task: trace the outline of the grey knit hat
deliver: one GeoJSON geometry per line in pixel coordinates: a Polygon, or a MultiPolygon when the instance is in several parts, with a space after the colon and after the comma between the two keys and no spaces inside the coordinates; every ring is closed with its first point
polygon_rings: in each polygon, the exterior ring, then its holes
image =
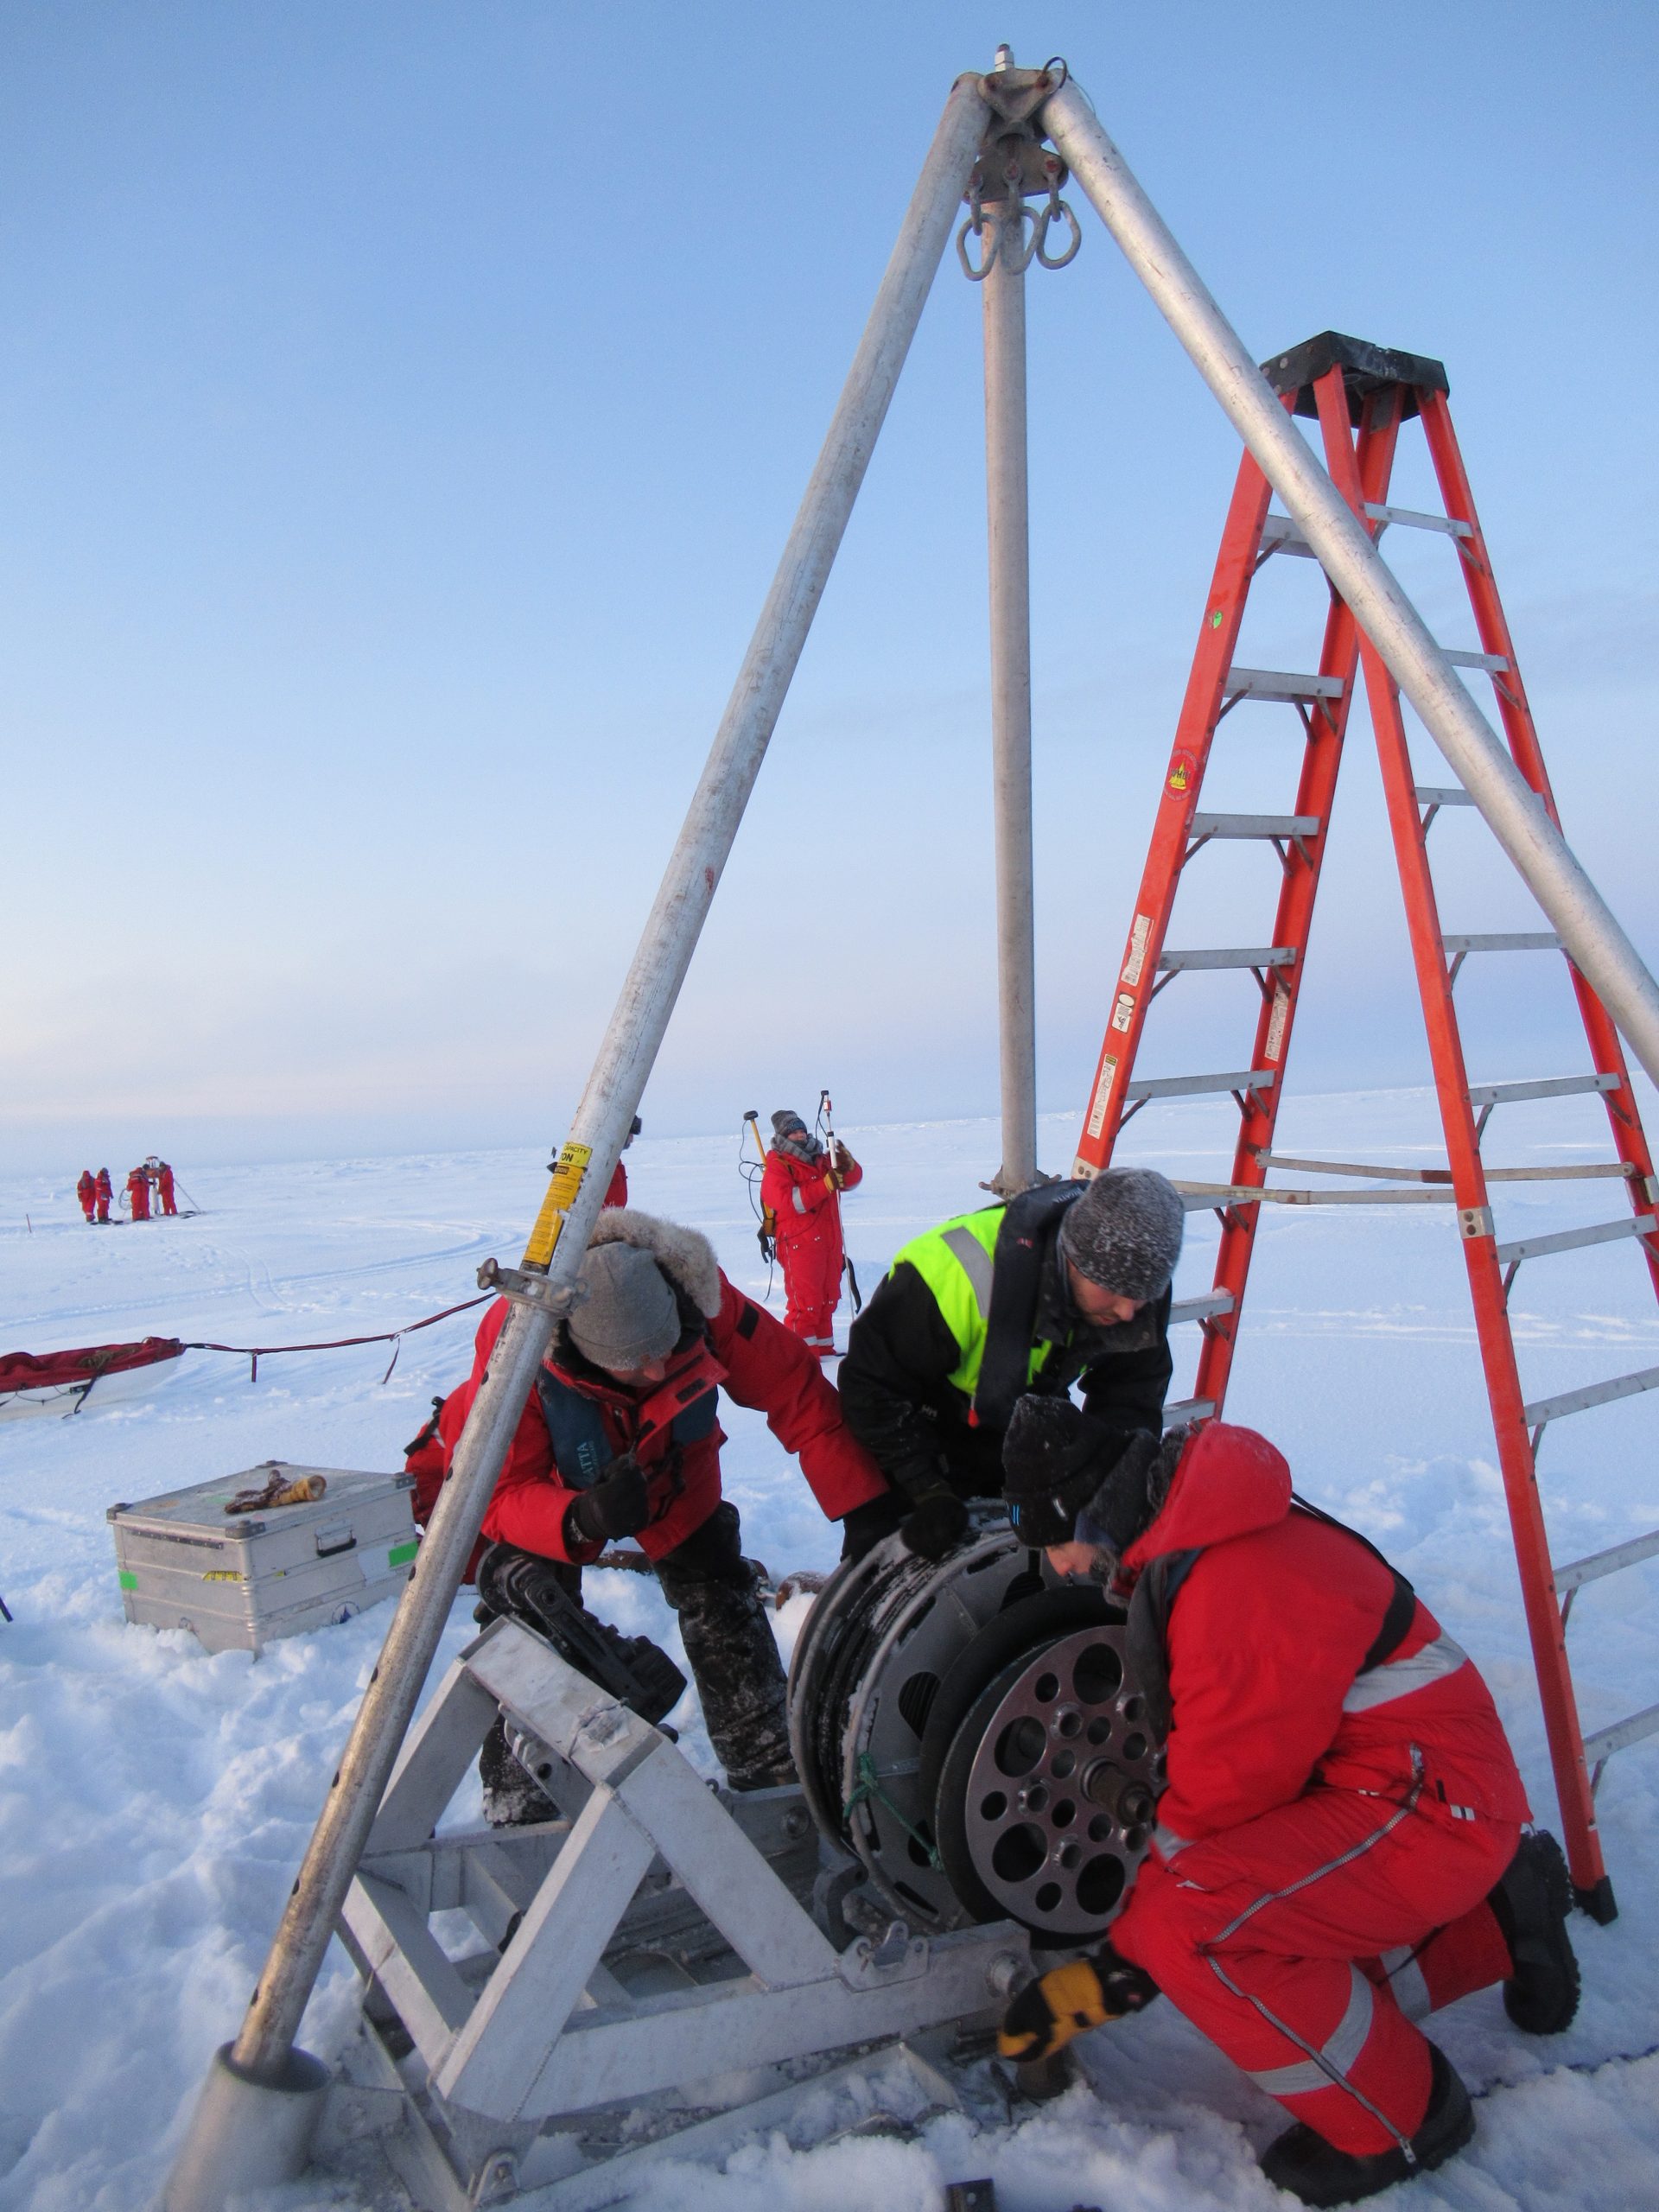
{"type": "Polygon", "coordinates": [[[620,1240],[588,1250],[577,1281],[588,1295],[566,1324],[576,1349],[593,1363],[614,1373],[626,1373],[667,1357],[678,1342],[683,1326],[674,1292],[650,1252],[620,1240]]]}
{"type": "Polygon", "coordinates": [[[1146,1167],[1109,1168],[1091,1180],[1063,1217],[1058,1238],[1060,1255],[1091,1282],[1140,1303],[1159,1298],[1169,1285],[1182,1244],[1184,1211],[1179,1195],[1164,1175],[1146,1167]]]}
{"type": "Polygon", "coordinates": [[[798,1130],[805,1135],[807,1127],[801,1116],[791,1109],[780,1109],[771,1116],[771,1122],[775,1136],[781,1139],[798,1130]]]}

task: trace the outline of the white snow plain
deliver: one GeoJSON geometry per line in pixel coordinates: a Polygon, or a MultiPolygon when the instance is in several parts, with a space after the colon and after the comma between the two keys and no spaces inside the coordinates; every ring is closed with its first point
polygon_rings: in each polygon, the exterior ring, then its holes
{"type": "MultiPolygon", "coordinates": [[[[207,1656],[189,1636],[124,1623],[105,1508],[280,1457],[315,1465],[394,1469],[436,1394],[464,1373],[474,1315],[407,1338],[388,1382],[385,1345],[245,1363],[192,1352],[137,1399],[0,1428],[0,1591],[15,1617],[0,1643],[0,2212],[137,2212],[154,2201],[213,2048],[234,2032],[390,1614],[387,1609],[248,1655],[207,1656]]],[[[1229,1409],[1286,1449],[1302,1491],[1383,1545],[1478,1661],[1498,1700],[1541,1823],[1556,1816],[1456,1235],[1445,1205],[1266,1210],[1229,1409]]],[[[36,1351],[159,1333],[261,1344],[391,1329],[467,1295],[484,1255],[515,1256],[543,1185],[541,1154],[522,1151],[191,1172],[200,1217],[88,1231],[63,1175],[0,1182],[0,1349],[36,1351]]],[[[1281,2204],[1253,2162],[1283,2117],[1166,2005],[1079,2045],[1090,2076],[1057,2104],[976,2120],[928,2113],[883,2069],[714,2169],[661,2167],[632,2201],[649,2212],[839,2212],[849,2203],[934,2212],[945,2181],[992,2176],[1005,2212],[1190,2212],[1281,2204]]],[[[1617,1756],[1600,1790],[1603,1835],[1621,1916],[1607,1929],[1574,1917],[1586,1997],[1573,2029],[1548,2041],[1516,2035],[1491,1991],[1438,2018],[1433,2028],[1477,2094],[1479,2132],[1471,2150],[1411,2190],[1414,2206],[1554,2212],[1659,2199],[1659,2062],[1653,1993],[1659,1957],[1659,1738],[1617,1756]]],[[[1659,1363],[1659,1318],[1639,1255],[1629,1243],[1541,1260],[1521,1272],[1514,1306],[1529,1397],[1659,1363]]],[[[977,1204],[999,1150],[995,1124],[979,1120],[849,1130],[868,1180],[847,1207],[850,1249],[867,1289],[909,1234],[977,1204]]],[[[1539,1470],[1557,1558],[1573,1559],[1659,1526],[1650,1399],[1591,1412],[1548,1433],[1539,1470]]],[[[1603,1726],[1659,1699],[1654,1561],[1583,1591],[1571,1637],[1586,1728],[1603,1726]]],[[[636,1204],[702,1226],[747,1289],[766,1290],[733,1139],[643,1139],[628,1156],[636,1204]]],[[[730,1408],[726,1487],[743,1511],[746,1548],[778,1572],[833,1564],[836,1538],[758,1418],[730,1408]]],[[[1431,1095],[1410,1090],[1287,1101],[1277,1141],[1284,1152],[1420,1164],[1440,1155],[1431,1095]]],[[[1507,1109],[1488,1155],[1530,1163],[1606,1158],[1606,1131],[1593,1101],[1507,1109]]],[[[1205,1104],[1148,1110],[1120,1154],[1191,1176],[1217,1177],[1233,1109],[1205,1104]]],[[[1500,1185],[1500,1235],[1618,1217],[1615,1185],[1500,1185]]],[[[594,1606],[677,1650],[671,1615],[644,1578],[590,1575],[594,1606]]],[[[327,2055],[348,2031],[354,1980],[336,1948],[304,2025],[305,2044],[327,2055]]],[[[1216,1225],[1193,1215],[1177,1294],[1208,1288],[1216,1225]]],[[[344,2184],[313,2181],[270,2195],[271,2212],[359,2205],[344,2184]]],[[[1047,1164],[1070,1160],[1076,1116],[1044,1119],[1047,1164]]],[[[693,1758],[710,1763],[690,1698],[679,1718],[693,1758]]],[[[453,1611],[444,1659],[473,1632],[465,1598],[453,1611]]],[[[1189,1389],[1197,1332],[1186,1330],[1175,1391],[1189,1389]]],[[[798,1599],[779,1621],[787,1644],[809,1601],[798,1599]]]]}

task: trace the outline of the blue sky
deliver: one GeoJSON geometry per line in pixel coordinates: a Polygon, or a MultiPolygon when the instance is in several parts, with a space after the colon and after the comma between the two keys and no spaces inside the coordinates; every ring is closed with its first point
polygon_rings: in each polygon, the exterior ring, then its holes
{"type": "MultiPolygon", "coordinates": [[[[579,1088],[750,630],[950,79],[1010,39],[1022,60],[1060,52],[1258,357],[1331,326],[1440,356],[1571,836],[1649,958],[1659,955],[1655,803],[1654,16],[1643,4],[1334,6],[774,5],[163,6],[140,4],[6,9],[0,85],[0,692],[10,742],[0,1138],[17,1166],[409,1149],[551,1138],[579,1088]]],[[[831,1085],[847,1122],[983,1111],[995,1101],[978,297],[945,265],[645,1109],[657,1130],[708,1129],[831,1085]]],[[[1031,283],[1041,1103],[1065,1107],[1086,1089],[1234,466],[1234,436],[1087,209],[1078,260],[1031,283]]],[[[1370,765],[1354,746],[1298,1046],[1304,1082],[1415,1080],[1423,1071],[1370,765]]],[[[1530,1074],[1575,1064],[1530,969],[1472,1002],[1478,1073],[1530,1074]]],[[[1160,1001],[1160,1069],[1205,1065],[1249,1016],[1220,986],[1160,1001]]],[[[1525,905],[1470,841],[1444,902],[1448,927],[1521,926],[1525,905]]],[[[1177,941],[1262,942],[1268,887],[1232,905],[1217,874],[1177,941]]],[[[1227,766],[1262,808],[1288,805],[1286,733],[1258,721],[1227,766]]],[[[1300,652],[1315,615],[1268,607],[1258,653],[1300,652]]],[[[1448,643],[1472,642],[1440,580],[1423,575],[1448,643]]]]}

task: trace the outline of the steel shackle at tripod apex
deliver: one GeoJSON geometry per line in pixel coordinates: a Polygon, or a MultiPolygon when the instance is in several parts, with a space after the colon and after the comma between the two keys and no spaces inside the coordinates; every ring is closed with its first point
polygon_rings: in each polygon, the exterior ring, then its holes
{"type": "MultiPolygon", "coordinates": [[[[833,420],[572,1128],[572,1141],[593,1154],[548,1269],[550,1294],[573,1283],[605,1188],[643,1091],[950,234],[989,114],[976,73],[957,80],[935,135],[833,420]]],[[[518,1303],[503,1331],[424,1541],[417,1570],[399,1605],[232,2058],[254,2079],[281,2074],[513,1432],[556,1323],[551,1312],[518,1303]]]]}
{"type": "Polygon", "coordinates": [[[1447,659],[1147,198],[1077,86],[1070,80],[1044,102],[1039,122],[1306,539],[1313,551],[1557,931],[1563,946],[1600,997],[1650,1077],[1659,1083],[1659,986],[1461,683],[1447,659]]]}

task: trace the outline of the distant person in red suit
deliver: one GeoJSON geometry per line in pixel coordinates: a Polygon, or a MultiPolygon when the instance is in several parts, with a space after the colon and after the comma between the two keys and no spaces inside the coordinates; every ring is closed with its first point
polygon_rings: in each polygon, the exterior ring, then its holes
{"type": "Polygon", "coordinates": [[[142,1165],[130,1171],[125,1186],[130,1206],[131,1220],[135,1223],[149,1219],[149,1182],[148,1169],[142,1165]]]}
{"type": "Polygon", "coordinates": [[[861,1167],[837,1140],[833,1157],[819,1146],[798,1114],[784,1109],[772,1115],[773,1144],[767,1154],[761,1185],[761,1204],[775,1218],[774,1237],[786,1294],[785,1325],[823,1360],[835,1356],[833,1318],[840,1300],[844,1253],[838,1193],[861,1182],[861,1167]]]}
{"type": "Polygon", "coordinates": [[[93,1224],[97,1187],[91,1171],[84,1168],[77,1182],[76,1192],[86,1223],[90,1225],[93,1224]]]}
{"type": "Polygon", "coordinates": [[[111,1210],[113,1196],[113,1187],[110,1172],[106,1166],[99,1171],[95,1184],[97,1208],[97,1223],[107,1225],[111,1217],[111,1210]]]}
{"type": "MultiPolygon", "coordinates": [[[[629,1191],[628,1179],[623,1161],[620,1157],[602,1205],[608,1208],[624,1208],[629,1205],[629,1191]]],[[[630,1132],[621,1149],[625,1152],[641,1131],[642,1124],[640,1117],[637,1115],[632,1121],[630,1132]]]]}
{"type": "Polygon", "coordinates": [[[174,1173],[169,1164],[158,1160],[156,1173],[160,1213],[165,1216],[176,1216],[177,1209],[175,1201],[174,1173]]]}

